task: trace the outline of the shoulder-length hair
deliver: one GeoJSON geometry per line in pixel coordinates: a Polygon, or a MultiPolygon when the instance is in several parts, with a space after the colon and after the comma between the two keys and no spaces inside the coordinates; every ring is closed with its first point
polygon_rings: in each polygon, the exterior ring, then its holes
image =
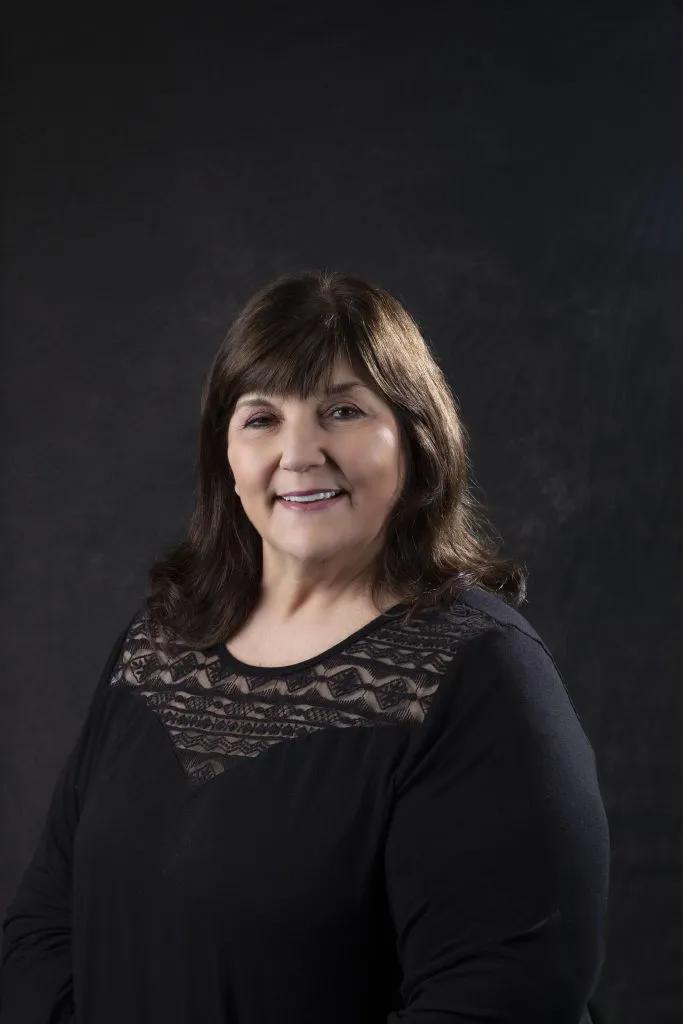
{"type": "Polygon", "coordinates": [[[421,609],[455,599],[462,591],[479,585],[517,607],[526,599],[527,566],[498,552],[499,537],[470,488],[469,437],[447,381],[416,324],[401,303],[387,291],[355,275],[316,270],[282,276],[253,295],[234,320],[214,358],[202,392],[198,451],[196,502],[183,540],[154,562],[149,571],[145,612],[154,624],[199,649],[229,640],[247,620],[259,601],[262,565],[262,542],[234,490],[234,478],[227,459],[227,430],[236,402],[245,391],[302,399],[325,391],[339,359],[343,359],[384,398],[396,416],[407,461],[403,488],[387,518],[384,547],[371,569],[369,592],[376,603],[382,593],[404,595],[406,623],[421,609]]]}

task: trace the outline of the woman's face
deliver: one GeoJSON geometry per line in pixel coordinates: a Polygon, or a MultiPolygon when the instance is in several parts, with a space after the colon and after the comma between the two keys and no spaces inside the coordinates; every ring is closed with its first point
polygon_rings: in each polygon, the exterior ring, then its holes
{"type": "Polygon", "coordinates": [[[330,387],[352,382],[339,392],[313,396],[306,400],[274,398],[249,404],[256,394],[241,395],[228,425],[227,457],[245,513],[263,539],[263,580],[281,578],[282,573],[303,576],[307,567],[325,570],[330,580],[342,583],[347,573],[351,579],[382,549],[385,521],[400,491],[404,463],[398,424],[390,407],[376,392],[362,382],[347,363],[338,364],[330,387]],[[327,507],[299,512],[300,505],[288,506],[276,497],[292,491],[340,490],[347,492],[327,507]]]}

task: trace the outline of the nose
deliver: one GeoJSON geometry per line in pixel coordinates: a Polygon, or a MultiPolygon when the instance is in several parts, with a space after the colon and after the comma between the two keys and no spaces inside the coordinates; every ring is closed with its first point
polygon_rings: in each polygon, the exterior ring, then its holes
{"type": "Polygon", "coordinates": [[[307,466],[317,466],[324,465],[328,457],[326,451],[329,440],[322,426],[316,422],[309,419],[303,418],[284,427],[278,432],[277,443],[280,447],[280,465],[284,468],[298,471],[307,466]]]}

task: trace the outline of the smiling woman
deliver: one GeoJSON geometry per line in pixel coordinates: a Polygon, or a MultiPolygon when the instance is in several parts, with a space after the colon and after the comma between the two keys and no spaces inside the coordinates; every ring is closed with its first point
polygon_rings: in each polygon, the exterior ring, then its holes
{"type": "Polygon", "coordinates": [[[465,436],[450,390],[412,318],[387,292],[349,275],[307,273],[277,281],[248,302],[218,351],[203,392],[197,502],[185,541],[151,569],[149,595],[114,643],[74,748],[56,784],[45,829],[7,914],[0,976],[1,1024],[44,1024],[58,1020],[105,1024],[434,1024],[496,1020],[499,1024],[578,1024],[603,960],[610,841],[592,748],[547,646],[515,606],[524,597],[525,570],[496,553],[468,487],[465,436]],[[298,502],[295,492],[331,492],[340,496],[298,502]]]}
{"type": "Polygon", "coordinates": [[[407,622],[423,608],[435,607],[477,584],[517,607],[525,600],[527,572],[523,564],[498,552],[498,536],[472,492],[468,475],[467,435],[451,389],[413,318],[393,295],[355,275],[310,271],[281,277],[254,295],[235,319],[214,358],[203,392],[196,503],[186,538],[150,568],[147,610],[159,627],[201,648],[236,638],[261,614],[272,628],[310,627],[332,617],[372,615],[399,602],[407,622]],[[285,492],[342,489],[343,497],[311,506],[277,501],[285,492]]]}

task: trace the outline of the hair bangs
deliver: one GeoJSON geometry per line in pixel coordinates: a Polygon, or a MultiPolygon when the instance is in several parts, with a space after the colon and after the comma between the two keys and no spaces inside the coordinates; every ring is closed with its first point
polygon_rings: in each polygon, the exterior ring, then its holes
{"type": "Polygon", "coordinates": [[[370,382],[370,377],[362,352],[361,340],[352,321],[348,319],[343,332],[338,318],[323,323],[315,323],[294,333],[278,336],[276,344],[263,346],[248,359],[234,381],[235,400],[242,394],[256,393],[271,397],[306,399],[314,395],[327,393],[337,366],[341,363],[348,363],[363,382],[370,382]]]}

